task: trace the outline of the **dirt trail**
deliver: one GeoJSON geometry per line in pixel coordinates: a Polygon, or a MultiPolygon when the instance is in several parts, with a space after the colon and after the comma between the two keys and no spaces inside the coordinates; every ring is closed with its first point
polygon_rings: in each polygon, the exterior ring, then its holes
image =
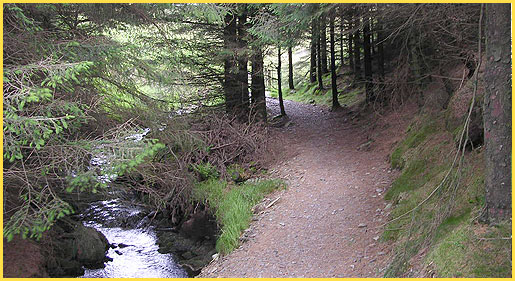
{"type": "MultiPolygon", "coordinates": [[[[383,275],[390,255],[390,246],[377,240],[382,232],[378,227],[385,222],[389,211],[383,198],[385,189],[390,186],[393,177],[386,160],[389,149],[399,136],[401,124],[395,126],[378,123],[373,127],[365,120],[352,119],[348,111],[334,113],[323,107],[285,101],[291,123],[275,132],[275,137],[284,140],[283,160],[272,169],[272,176],[285,179],[288,184],[288,189],[269,195],[269,202],[280,197],[277,202],[257,215],[245,235],[245,243],[231,254],[213,262],[203,270],[199,277],[379,277],[383,275]],[[368,136],[383,140],[372,142],[369,150],[356,148],[367,141],[368,136]]],[[[277,101],[270,99],[268,103],[273,112],[277,113],[277,101]]]]}

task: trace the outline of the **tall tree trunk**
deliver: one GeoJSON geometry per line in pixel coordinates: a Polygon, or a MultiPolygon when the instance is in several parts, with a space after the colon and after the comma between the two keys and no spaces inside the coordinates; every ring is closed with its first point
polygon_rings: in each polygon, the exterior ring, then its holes
{"type": "Polygon", "coordinates": [[[354,72],[355,72],[354,54],[353,43],[354,40],[353,33],[349,31],[351,31],[353,27],[352,25],[352,21],[349,20],[348,23],[348,31],[349,29],[348,36],[347,45],[348,49],[347,49],[349,60],[349,65],[353,73],[354,72]]]}
{"type": "Polygon", "coordinates": [[[353,52],[354,50],[354,66],[355,80],[359,81],[360,79],[361,81],[361,68],[360,49],[361,47],[359,27],[359,19],[356,19],[353,25],[356,30],[353,35],[354,47],[353,52]]]}
{"type": "Polygon", "coordinates": [[[226,105],[226,111],[231,114],[235,114],[235,112],[241,101],[241,93],[239,89],[236,72],[237,72],[236,68],[237,62],[234,57],[234,52],[237,47],[236,36],[236,18],[231,14],[227,14],[224,19],[225,23],[223,35],[224,41],[224,47],[228,54],[224,58],[224,84],[223,86],[226,105]]]}
{"type": "Polygon", "coordinates": [[[288,79],[289,89],[292,90],[294,89],[293,69],[292,48],[290,45],[288,48],[288,61],[289,63],[288,68],[289,72],[288,73],[288,79]]]}
{"type": "Polygon", "coordinates": [[[316,50],[317,42],[317,26],[318,24],[315,18],[312,20],[311,29],[311,42],[310,49],[311,53],[310,58],[310,82],[313,83],[316,81],[316,71],[317,67],[316,63],[317,59],[317,48],[316,50]]]}
{"type": "Polygon", "coordinates": [[[278,80],[278,93],[280,109],[280,112],[282,116],[285,116],[286,114],[284,106],[282,91],[281,82],[281,48],[279,44],[278,47],[278,64],[277,68],[278,80]]]}
{"type": "Polygon", "coordinates": [[[370,36],[371,38],[370,27],[370,22],[367,17],[362,20],[364,24],[363,29],[363,33],[364,37],[363,41],[364,55],[364,68],[365,80],[366,96],[366,100],[367,104],[369,104],[374,101],[375,101],[375,97],[373,92],[372,73],[372,66],[371,47],[370,36]]]}
{"type": "Polygon", "coordinates": [[[384,81],[385,72],[384,71],[384,55],[383,42],[384,38],[383,33],[383,27],[381,23],[376,24],[377,34],[377,45],[378,53],[377,58],[379,77],[380,75],[380,81],[384,81]]]}
{"type": "Polygon", "coordinates": [[[324,12],[321,16],[320,23],[320,52],[322,67],[322,73],[325,74],[329,72],[328,67],[327,54],[327,50],[326,25],[327,27],[326,20],[326,16],[324,12]]]}
{"type": "Polygon", "coordinates": [[[238,42],[239,46],[238,53],[238,77],[240,89],[241,101],[241,110],[243,114],[248,111],[249,104],[248,77],[248,65],[247,34],[246,28],[247,18],[247,9],[246,4],[241,4],[242,10],[238,16],[237,33],[238,31],[238,42]]]}
{"type": "Polygon", "coordinates": [[[487,4],[486,21],[486,53],[487,59],[485,69],[485,89],[483,115],[484,125],[486,168],[485,173],[486,197],[486,212],[484,215],[487,222],[494,223],[511,218],[511,126],[512,122],[511,113],[511,87],[512,83],[511,74],[511,37],[510,4],[487,4]]]}
{"type": "Polygon", "coordinates": [[[376,52],[375,48],[376,40],[374,36],[374,30],[375,26],[373,23],[373,19],[372,17],[368,17],[370,25],[369,24],[370,36],[371,53],[372,57],[375,57],[376,53],[376,52]]]}
{"type": "Polygon", "coordinates": [[[321,46],[321,39],[320,32],[317,32],[317,36],[316,40],[317,44],[316,43],[317,51],[317,74],[318,86],[319,90],[323,90],[324,89],[323,85],[322,76],[323,71],[322,66],[321,46]]]}
{"type": "Polygon", "coordinates": [[[344,19],[342,15],[340,18],[340,60],[342,68],[345,64],[344,59],[344,19]]]}
{"type": "Polygon", "coordinates": [[[257,46],[253,46],[253,53],[251,59],[251,68],[252,66],[251,75],[251,102],[254,109],[263,121],[266,122],[267,118],[266,107],[265,88],[264,69],[263,53],[261,48],[257,46]]]}
{"type": "Polygon", "coordinates": [[[332,97],[332,109],[335,110],[341,107],[338,100],[338,94],[336,78],[336,67],[335,62],[336,64],[335,51],[335,47],[334,20],[334,15],[335,14],[331,13],[330,18],[330,44],[331,66],[331,75],[332,97]]]}

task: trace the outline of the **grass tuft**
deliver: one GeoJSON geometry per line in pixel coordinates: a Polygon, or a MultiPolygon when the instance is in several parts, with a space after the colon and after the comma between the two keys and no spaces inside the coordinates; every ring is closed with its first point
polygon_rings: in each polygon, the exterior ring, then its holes
{"type": "Polygon", "coordinates": [[[241,184],[231,185],[224,181],[215,179],[211,179],[197,184],[194,190],[194,195],[196,199],[206,202],[215,212],[215,215],[221,227],[221,234],[217,240],[216,245],[217,251],[222,254],[228,254],[239,246],[239,238],[243,230],[248,229],[252,216],[252,207],[261,201],[265,195],[280,187],[284,187],[284,183],[279,180],[261,180],[254,182],[245,182],[241,184]]]}

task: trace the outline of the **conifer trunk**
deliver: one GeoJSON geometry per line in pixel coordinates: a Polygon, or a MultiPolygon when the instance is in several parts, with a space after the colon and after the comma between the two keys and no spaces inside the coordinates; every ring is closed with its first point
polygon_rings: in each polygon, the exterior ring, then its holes
{"type": "Polygon", "coordinates": [[[325,13],[321,15],[320,26],[320,53],[321,59],[322,73],[325,74],[329,72],[328,67],[327,54],[327,50],[326,25],[327,27],[326,21],[326,17],[325,13]]]}
{"type": "Polygon", "coordinates": [[[278,95],[279,99],[280,111],[282,116],[285,116],[286,114],[284,106],[282,91],[281,82],[281,48],[279,44],[278,49],[278,64],[277,68],[278,80],[278,95]]]}
{"type": "Polygon", "coordinates": [[[246,24],[247,22],[247,9],[246,4],[242,4],[242,10],[238,17],[237,29],[238,35],[238,42],[239,46],[238,53],[238,80],[240,88],[241,102],[241,109],[242,113],[248,111],[249,104],[248,77],[248,69],[247,38],[246,24]]]}
{"type": "Polygon", "coordinates": [[[332,97],[332,109],[335,110],[341,107],[338,100],[338,94],[336,76],[336,67],[335,62],[336,64],[335,51],[335,47],[334,20],[334,16],[335,15],[331,14],[330,19],[330,44],[331,66],[331,75],[332,97]]]}
{"type": "Polygon", "coordinates": [[[344,63],[345,65],[344,58],[344,34],[344,19],[342,15],[340,18],[340,55],[341,66],[343,67],[344,63]]]}
{"type": "Polygon", "coordinates": [[[316,43],[317,38],[316,33],[317,35],[317,23],[316,19],[312,19],[311,30],[311,42],[310,49],[311,53],[310,58],[310,82],[313,83],[316,81],[316,71],[317,65],[316,67],[317,55],[317,49],[316,51],[317,41],[316,43]]]}
{"type": "Polygon", "coordinates": [[[377,45],[378,53],[377,58],[378,68],[378,72],[381,81],[384,81],[385,72],[384,71],[384,58],[383,39],[384,41],[383,34],[383,27],[381,23],[376,24],[377,34],[377,45]]]}
{"type": "Polygon", "coordinates": [[[232,14],[227,14],[224,19],[225,23],[223,35],[225,50],[229,53],[224,58],[224,83],[223,85],[225,102],[226,106],[226,111],[231,114],[235,114],[236,109],[241,103],[241,92],[239,89],[236,72],[237,62],[234,58],[234,52],[237,47],[236,36],[236,20],[232,14]]]}
{"type": "Polygon", "coordinates": [[[251,59],[251,102],[254,109],[260,117],[265,123],[267,119],[266,106],[265,89],[264,68],[263,53],[261,48],[257,46],[253,46],[253,53],[251,59]]]}
{"type": "Polygon", "coordinates": [[[375,101],[375,97],[373,92],[372,73],[372,66],[371,47],[370,36],[371,38],[370,27],[370,22],[368,19],[364,19],[363,34],[364,62],[364,73],[366,93],[366,100],[367,104],[369,104],[374,101],[375,101]]]}
{"type": "Polygon", "coordinates": [[[288,63],[289,61],[288,70],[288,79],[289,89],[292,90],[294,89],[293,69],[293,63],[292,52],[292,48],[290,45],[288,48],[288,63]]]}
{"type": "Polygon", "coordinates": [[[511,44],[510,19],[511,13],[509,4],[487,4],[486,21],[486,45],[485,88],[483,110],[486,164],[485,176],[486,198],[486,211],[483,218],[488,222],[494,223],[511,218],[511,127],[512,122],[511,113],[511,90],[512,85],[511,72],[511,44]]]}
{"type": "Polygon", "coordinates": [[[347,42],[348,50],[347,49],[349,59],[349,63],[350,69],[354,72],[355,72],[354,53],[353,42],[354,40],[353,33],[349,31],[352,30],[353,26],[352,25],[352,21],[348,21],[348,30],[349,30],[348,34],[348,38],[347,42]]]}
{"type": "Polygon", "coordinates": [[[354,68],[355,80],[359,81],[360,79],[361,81],[361,67],[360,50],[361,46],[359,29],[356,27],[359,27],[359,19],[356,19],[353,25],[356,30],[353,35],[354,49],[353,47],[354,59],[354,68]]]}
{"type": "Polygon", "coordinates": [[[317,32],[316,44],[317,54],[317,74],[318,86],[319,90],[323,90],[324,89],[323,85],[322,76],[323,71],[322,66],[321,45],[321,37],[319,32],[317,32]]]}

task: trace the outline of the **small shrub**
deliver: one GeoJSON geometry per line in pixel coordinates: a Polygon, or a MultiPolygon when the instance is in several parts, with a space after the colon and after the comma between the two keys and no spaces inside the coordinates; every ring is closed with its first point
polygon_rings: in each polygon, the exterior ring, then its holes
{"type": "Polygon", "coordinates": [[[216,168],[211,163],[207,162],[206,163],[192,164],[192,169],[196,172],[200,179],[202,181],[210,179],[214,179],[219,177],[219,173],[216,168]]]}

